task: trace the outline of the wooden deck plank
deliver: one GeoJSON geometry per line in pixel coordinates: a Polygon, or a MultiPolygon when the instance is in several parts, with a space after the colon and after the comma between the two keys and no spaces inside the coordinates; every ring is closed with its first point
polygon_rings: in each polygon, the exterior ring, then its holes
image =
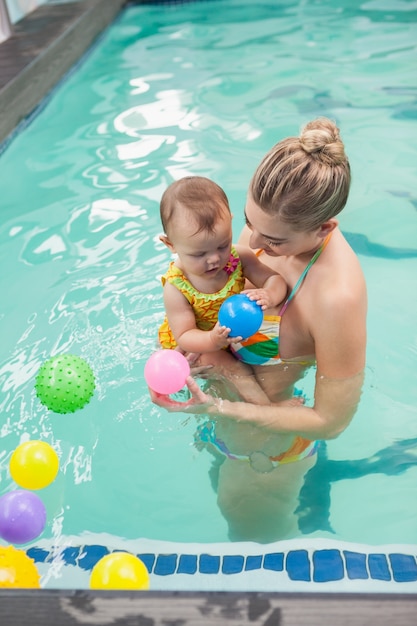
{"type": "Polygon", "coordinates": [[[102,31],[112,22],[126,0],[85,0],[66,4],[48,4],[42,5],[17,23],[12,36],[0,44],[0,142],[4,141],[23,119],[27,117],[88,48],[102,31]]]}
{"type": "Polygon", "coordinates": [[[417,597],[408,595],[344,594],[325,594],[235,593],[138,592],[31,590],[0,590],[0,599],[2,610],[2,624],[9,626],[73,626],[77,624],[116,624],[120,626],[236,626],[322,626],[326,624],[333,626],[390,626],[413,626],[416,622],[417,597]]]}

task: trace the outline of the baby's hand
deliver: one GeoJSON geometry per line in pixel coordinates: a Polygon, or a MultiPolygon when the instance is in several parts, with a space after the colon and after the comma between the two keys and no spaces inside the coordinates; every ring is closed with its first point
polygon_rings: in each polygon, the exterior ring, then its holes
{"type": "Polygon", "coordinates": [[[268,291],[264,289],[248,289],[241,292],[241,293],[246,295],[251,301],[254,301],[264,310],[273,306],[275,306],[275,303],[271,297],[268,291]]]}
{"type": "Polygon", "coordinates": [[[217,322],[213,329],[210,332],[210,337],[213,344],[217,349],[221,349],[226,347],[233,343],[241,340],[241,337],[229,337],[230,328],[222,326],[217,322]]]}

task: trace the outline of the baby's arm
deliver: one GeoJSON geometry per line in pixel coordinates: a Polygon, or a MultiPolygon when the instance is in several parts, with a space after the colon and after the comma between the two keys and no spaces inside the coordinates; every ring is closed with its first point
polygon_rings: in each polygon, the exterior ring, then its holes
{"type": "Polygon", "coordinates": [[[229,338],[230,328],[221,326],[217,323],[213,329],[209,331],[197,329],[195,316],[191,306],[182,293],[174,286],[167,282],[164,286],[163,294],[166,313],[169,325],[176,341],[179,347],[186,352],[191,352],[204,353],[215,352],[242,338],[229,338]]]}
{"type": "Polygon", "coordinates": [[[233,382],[242,399],[246,402],[262,405],[266,405],[270,403],[268,398],[257,381],[250,366],[238,361],[228,352],[220,349],[242,339],[241,337],[229,338],[230,328],[223,327],[218,324],[210,331],[199,330],[196,326],[195,315],[188,301],[178,289],[167,282],[164,286],[164,300],[167,318],[172,332],[179,347],[186,352],[196,352],[201,354],[200,363],[213,365],[219,373],[233,382]],[[208,355],[204,361],[204,354],[208,355]]]}
{"type": "Polygon", "coordinates": [[[243,291],[251,300],[255,301],[264,309],[279,305],[284,299],[287,293],[287,285],[284,279],[270,268],[261,262],[251,250],[240,246],[236,246],[237,251],[241,260],[245,277],[255,285],[256,289],[248,289],[243,291]]]}

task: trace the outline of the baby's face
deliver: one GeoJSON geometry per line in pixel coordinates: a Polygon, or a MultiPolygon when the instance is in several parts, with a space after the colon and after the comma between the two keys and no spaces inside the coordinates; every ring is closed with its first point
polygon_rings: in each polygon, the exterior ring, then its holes
{"type": "Polygon", "coordinates": [[[183,217],[175,224],[175,231],[170,237],[173,244],[173,249],[177,253],[182,269],[188,277],[195,276],[214,277],[223,269],[229,260],[232,240],[232,231],[231,216],[227,213],[217,221],[212,232],[202,231],[196,233],[197,225],[184,213],[183,217]]]}

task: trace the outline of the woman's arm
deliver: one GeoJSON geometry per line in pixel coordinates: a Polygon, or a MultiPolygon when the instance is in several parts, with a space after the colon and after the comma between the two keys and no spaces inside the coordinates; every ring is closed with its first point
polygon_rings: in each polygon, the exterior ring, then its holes
{"type": "Polygon", "coordinates": [[[193,397],[186,403],[180,403],[164,396],[152,395],[153,402],[170,410],[219,415],[236,421],[249,423],[271,432],[301,435],[311,439],[330,439],[336,437],[347,427],[356,411],[360,399],[364,375],[366,339],[365,325],[366,315],[366,293],[362,293],[359,305],[357,296],[361,293],[360,285],[356,295],[348,294],[343,298],[339,292],[337,302],[331,299],[332,295],[322,305],[320,315],[312,315],[313,322],[311,330],[315,341],[317,357],[317,371],[313,407],[297,406],[291,407],[274,404],[267,406],[259,406],[242,402],[234,402],[211,397],[203,392],[191,377],[187,383],[193,397]]]}
{"type": "Polygon", "coordinates": [[[222,414],[233,419],[255,423],[259,427],[276,432],[300,434],[308,438],[321,438],[326,439],[336,437],[347,427],[356,411],[360,399],[364,375],[366,352],[366,317],[367,305],[366,290],[362,275],[358,273],[356,282],[350,284],[350,289],[345,291],[341,289],[327,289],[322,297],[318,297],[311,303],[310,320],[310,332],[314,340],[317,366],[313,407],[298,406],[292,407],[282,407],[275,405],[268,407],[236,407],[230,402],[218,403],[222,414]]]}
{"type": "Polygon", "coordinates": [[[317,439],[331,439],[336,437],[347,427],[355,413],[360,399],[364,376],[363,371],[348,379],[331,379],[318,375],[316,380],[315,399],[314,407],[310,408],[301,405],[292,407],[276,404],[262,406],[244,402],[234,402],[213,397],[203,392],[193,378],[189,377],[186,382],[192,396],[187,402],[179,402],[167,396],[150,391],[151,398],[154,403],[172,412],[181,412],[225,417],[241,423],[253,424],[258,428],[274,433],[278,433],[300,435],[312,440],[317,439]]]}
{"type": "Polygon", "coordinates": [[[356,411],[360,398],[364,376],[362,372],[348,379],[330,379],[323,376],[317,375],[316,380],[314,407],[310,408],[301,405],[292,407],[276,405],[261,407],[241,402],[237,403],[219,399],[215,399],[212,407],[208,407],[207,413],[211,415],[219,415],[241,422],[247,422],[267,431],[277,433],[300,435],[309,439],[331,439],[336,437],[348,426],[356,411]]]}

